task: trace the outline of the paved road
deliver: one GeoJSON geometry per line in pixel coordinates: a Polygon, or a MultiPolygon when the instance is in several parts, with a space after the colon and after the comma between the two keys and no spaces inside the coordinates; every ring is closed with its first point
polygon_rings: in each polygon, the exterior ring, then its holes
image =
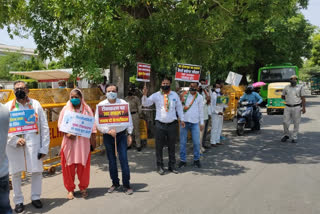
{"type": "MultiPolygon", "coordinates": [[[[95,155],[92,162],[90,187],[88,191],[90,196],[87,200],[81,199],[78,193],[73,201],[65,200],[66,192],[63,185],[60,170],[53,176],[46,175],[43,182],[43,197],[44,207],[40,212],[45,213],[132,213],[167,213],[202,213],[225,214],[316,214],[320,213],[320,134],[319,130],[320,124],[320,97],[308,97],[308,103],[307,112],[303,117],[300,130],[299,144],[280,143],[282,132],[282,115],[267,116],[264,112],[264,124],[260,133],[250,132],[242,137],[236,136],[233,122],[226,122],[224,128],[224,135],[228,138],[223,146],[212,149],[204,155],[201,169],[195,169],[190,164],[178,175],[168,173],[162,177],[153,171],[155,162],[153,149],[149,148],[140,153],[129,150],[132,186],[136,192],[131,196],[127,196],[123,192],[107,194],[107,188],[111,183],[108,173],[105,154],[95,155]]],[[[30,185],[27,180],[23,188],[27,204],[25,213],[37,213],[30,203],[29,197],[30,193],[30,185]]],[[[192,156],[189,156],[188,163],[192,163],[192,156]]],[[[192,152],[191,146],[188,153],[192,152]]]]}

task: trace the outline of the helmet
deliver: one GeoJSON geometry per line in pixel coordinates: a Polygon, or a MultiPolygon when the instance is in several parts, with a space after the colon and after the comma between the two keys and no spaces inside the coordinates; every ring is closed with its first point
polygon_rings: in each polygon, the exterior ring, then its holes
{"type": "Polygon", "coordinates": [[[253,92],[254,88],[252,85],[249,85],[245,91],[246,94],[251,94],[253,92]]]}

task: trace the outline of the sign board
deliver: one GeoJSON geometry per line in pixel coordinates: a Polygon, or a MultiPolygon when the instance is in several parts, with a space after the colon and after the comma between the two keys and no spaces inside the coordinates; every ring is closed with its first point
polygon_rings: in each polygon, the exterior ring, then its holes
{"type": "Polygon", "coordinates": [[[129,125],[129,104],[108,104],[106,105],[99,105],[97,106],[98,110],[98,119],[99,117],[98,123],[101,125],[105,124],[115,126],[122,126],[129,125]]]}
{"type": "Polygon", "coordinates": [[[8,133],[11,135],[18,135],[25,134],[34,133],[38,131],[37,129],[36,118],[34,109],[30,109],[26,110],[10,111],[10,118],[9,129],[8,133]]]}
{"type": "Polygon", "coordinates": [[[224,106],[228,106],[229,101],[229,97],[227,96],[218,96],[217,98],[216,105],[224,106]]]}
{"type": "Polygon", "coordinates": [[[242,75],[235,73],[230,71],[227,78],[225,82],[231,85],[238,86],[239,86],[240,82],[242,78],[242,75]]]}
{"type": "Polygon", "coordinates": [[[137,63],[137,74],[136,81],[150,82],[151,65],[150,64],[142,63],[137,63]]]}
{"type": "Polygon", "coordinates": [[[65,111],[65,113],[59,129],[62,132],[71,134],[82,137],[89,138],[91,137],[92,129],[94,125],[94,117],[70,111],[65,111]]]}
{"type": "Polygon", "coordinates": [[[177,80],[189,82],[199,82],[201,71],[201,66],[199,65],[184,64],[178,63],[175,76],[175,80],[177,80]]]}

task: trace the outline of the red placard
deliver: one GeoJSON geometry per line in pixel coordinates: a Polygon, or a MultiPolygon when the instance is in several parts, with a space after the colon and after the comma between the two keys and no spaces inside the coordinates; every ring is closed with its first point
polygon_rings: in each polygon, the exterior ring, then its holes
{"type": "Polygon", "coordinates": [[[137,63],[137,77],[136,79],[137,81],[150,82],[151,65],[150,64],[142,63],[137,63]]]}
{"type": "Polygon", "coordinates": [[[199,65],[184,64],[178,63],[175,76],[175,80],[185,81],[190,82],[199,82],[201,71],[201,66],[199,65]]]}
{"type": "Polygon", "coordinates": [[[118,125],[122,125],[129,124],[129,105],[127,104],[109,104],[105,105],[98,105],[99,124],[118,125]]]}

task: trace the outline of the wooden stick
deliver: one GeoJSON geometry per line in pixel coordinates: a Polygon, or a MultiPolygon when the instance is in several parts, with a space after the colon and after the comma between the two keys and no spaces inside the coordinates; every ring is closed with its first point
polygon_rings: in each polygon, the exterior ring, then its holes
{"type": "Polygon", "coordinates": [[[117,141],[115,136],[115,153],[116,157],[118,157],[117,146],[117,141]]]}
{"type": "Polygon", "coordinates": [[[25,171],[27,171],[27,163],[26,158],[25,145],[23,147],[24,155],[25,167],[25,171]]]}

